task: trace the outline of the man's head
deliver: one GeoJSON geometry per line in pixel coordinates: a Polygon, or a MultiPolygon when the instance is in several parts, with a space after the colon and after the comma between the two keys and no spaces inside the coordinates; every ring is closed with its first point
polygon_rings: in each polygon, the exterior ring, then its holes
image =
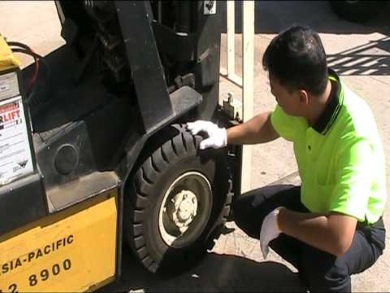
{"type": "Polygon", "coordinates": [[[308,104],[312,97],[321,96],[325,91],[328,81],[328,77],[326,55],[320,38],[318,34],[309,28],[304,26],[293,26],[282,32],[271,41],[264,54],[262,62],[264,69],[268,70],[270,79],[271,89],[281,107],[290,114],[301,115],[300,103],[308,104]]]}

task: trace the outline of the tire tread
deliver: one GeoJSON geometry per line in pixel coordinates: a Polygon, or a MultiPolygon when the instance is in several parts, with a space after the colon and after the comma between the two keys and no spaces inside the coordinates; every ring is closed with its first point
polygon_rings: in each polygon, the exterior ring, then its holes
{"type": "MultiPolygon", "coordinates": [[[[154,272],[158,271],[159,265],[147,249],[143,234],[145,230],[143,222],[147,216],[145,212],[149,199],[149,195],[153,189],[153,184],[161,173],[163,173],[173,164],[175,160],[188,153],[196,154],[199,143],[202,139],[200,135],[193,136],[188,132],[183,130],[183,126],[178,126],[179,133],[168,140],[155,150],[151,154],[140,166],[134,175],[134,181],[131,185],[134,191],[134,195],[131,200],[132,205],[131,209],[130,230],[132,232],[127,234],[130,245],[140,261],[149,271],[154,272]]],[[[216,222],[216,226],[224,225],[230,210],[231,200],[232,196],[227,196],[216,222]]],[[[213,239],[220,235],[213,235],[211,241],[214,243],[213,239]]]]}

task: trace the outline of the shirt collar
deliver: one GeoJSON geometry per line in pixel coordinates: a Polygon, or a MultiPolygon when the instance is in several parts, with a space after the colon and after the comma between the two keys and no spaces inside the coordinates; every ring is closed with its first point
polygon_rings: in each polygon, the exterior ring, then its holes
{"type": "Polygon", "coordinates": [[[331,82],[331,91],[329,99],[326,106],[324,110],[318,119],[315,123],[312,128],[317,132],[323,135],[325,135],[331,127],[336,119],[340,111],[343,101],[342,86],[339,78],[335,71],[328,69],[329,79],[331,82]]]}

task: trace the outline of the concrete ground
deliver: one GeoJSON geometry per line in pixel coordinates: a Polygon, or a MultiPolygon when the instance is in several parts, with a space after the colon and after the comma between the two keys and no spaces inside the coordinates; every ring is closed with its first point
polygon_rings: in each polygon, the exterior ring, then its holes
{"type": "MultiPolygon", "coordinates": [[[[265,48],[278,31],[294,23],[309,25],[319,32],[328,55],[329,64],[340,74],[345,83],[366,99],[376,116],[387,158],[387,170],[390,171],[390,61],[390,36],[389,7],[376,19],[364,25],[356,24],[338,19],[331,11],[326,1],[256,1],[255,40],[255,88],[254,113],[272,109],[275,105],[274,99],[270,93],[265,72],[261,69],[260,61],[265,48]]],[[[271,251],[267,261],[262,258],[258,241],[249,238],[232,223],[227,223],[227,234],[221,236],[213,249],[198,266],[173,279],[163,279],[148,274],[133,262],[130,255],[125,255],[122,278],[120,283],[105,287],[102,291],[120,292],[127,291],[217,292],[250,291],[301,291],[293,268],[271,251]]],[[[60,27],[53,1],[0,1],[0,33],[11,41],[19,41],[30,45],[37,53],[44,55],[54,48],[63,44],[60,34],[60,27]]],[[[256,188],[278,181],[299,184],[296,165],[290,144],[280,139],[274,142],[253,147],[252,166],[251,175],[251,187],[256,188]]],[[[390,270],[390,253],[388,248],[375,265],[363,273],[353,276],[353,292],[390,292],[388,277],[390,270]]],[[[237,98],[241,98],[241,89],[221,76],[221,99],[227,96],[227,92],[233,92],[237,98]]],[[[237,21],[236,52],[237,57],[236,70],[240,75],[241,65],[240,25],[237,21]]],[[[29,57],[21,56],[23,64],[27,65],[32,61],[29,57]]],[[[386,227],[390,223],[388,207],[385,216],[386,227]]],[[[226,56],[222,52],[221,65],[226,67],[226,56]]],[[[226,39],[222,34],[222,50],[224,50],[226,39]]],[[[390,245],[389,235],[385,241],[390,245]]]]}

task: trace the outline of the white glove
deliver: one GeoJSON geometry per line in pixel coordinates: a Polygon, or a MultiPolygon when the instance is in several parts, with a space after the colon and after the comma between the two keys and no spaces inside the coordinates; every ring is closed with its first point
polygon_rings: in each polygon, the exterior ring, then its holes
{"type": "Polygon", "coordinates": [[[264,258],[265,260],[267,256],[269,251],[269,242],[276,238],[280,235],[281,231],[278,225],[278,216],[279,212],[282,207],[278,207],[272,211],[265,217],[263,222],[262,225],[260,235],[260,244],[262,253],[264,258]]]}
{"type": "Polygon", "coordinates": [[[202,131],[206,132],[209,138],[203,139],[200,143],[200,149],[213,148],[215,149],[225,147],[227,144],[227,136],[225,128],[221,128],[217,125],[209,121],[199,120],[193,122],[187,122],[187,128],[192,133],[190,134],[195,135],[202,131]]]}

